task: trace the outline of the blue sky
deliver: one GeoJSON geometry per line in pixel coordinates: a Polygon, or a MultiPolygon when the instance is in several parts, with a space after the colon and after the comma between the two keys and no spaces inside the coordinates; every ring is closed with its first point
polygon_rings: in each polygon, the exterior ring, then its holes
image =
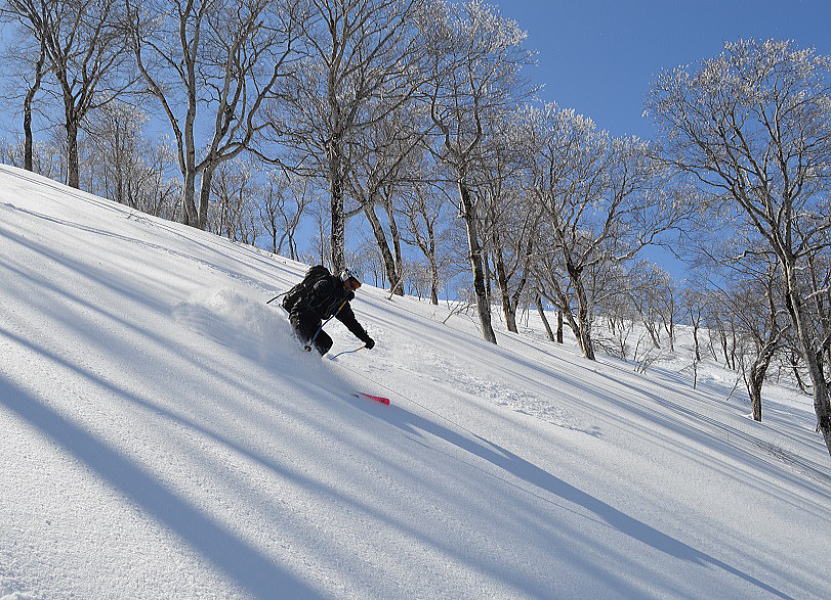
{"type": "MultiPolygon", "coordinates": [[[[831,54],[831,0],[572,0],[488,0],[498,7],[503,16],[515,19],[527,33],[526,47],[537,51],[537,66],[527,70],[533,83],[545,85],[539,96],[546,101],[553,101],[591,117],[602,128],[617,136],[634,134],[646,139],[653,138],[654,129],[650,121],[642,116],[644,100],[655,77],[661,70],[687,64],[694,66],[701,60],[719,54],[724,41],[734,41],[740,38],[793,39],[799,47],[815,47],[820,54],[831,54]]],[[[668,252],[659,248],[646,248],[641,256],[657,263],[679,280],[690,276],[686,268],[668,252]]]]}
{"type": "Polygon", "coordinates": [[[645,138],[652,138],[653,130],[648,120],[642,117],[643,102],[654,76],[663,69],[696,62],[719,53],[723,42],[746,38],[794,39],[800,47],[815,47],[821,54],[831,54],[831,0],[571,0],[490,0],[507,17],[515,19],[528,34],[527,47],[538,51],[538,66],[528,70],[534,82],[545,84],[541,97],[594,118],[598,126],[616,135],[635,134],[645,138]]]}

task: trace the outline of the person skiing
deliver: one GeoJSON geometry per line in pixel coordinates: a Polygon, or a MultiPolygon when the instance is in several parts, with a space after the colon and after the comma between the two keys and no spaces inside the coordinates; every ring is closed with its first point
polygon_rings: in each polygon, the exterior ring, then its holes
{"type": "Polygon", "coordinates": [[[284,301],[283,306],[289,313],[289,320],[298,339],[303,343],[308,352],[314,347],[322,357],[330,350],[333,344],[331,337],[322,330],[323,322],[333,317],[337,318],[359,339],[364,342],[366,349],[372,349],[376,344],[357,320],[349,303],[355,296],[355,291],[362,286],[359,280],[350,270],[344,269],[337,277],[321,267],[313,267],[307,276],[308,280],[314,269],[320,269],[323,273],[309,286],[305,281],[294,288],[288,295],[289,301],[284,301]],[[300,294],[291,294],[295,289],[300,294]]]}

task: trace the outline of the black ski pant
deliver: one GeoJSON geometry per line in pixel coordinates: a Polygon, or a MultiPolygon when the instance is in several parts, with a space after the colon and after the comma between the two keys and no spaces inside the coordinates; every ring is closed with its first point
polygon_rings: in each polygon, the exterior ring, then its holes
{"type": "Polygon", "coordinates": [[[300,313],[292,313],[289,320],[294,330],[295,334],[304,346],[312,345],[322,357],[332,348],[333,342],[330,336],[321,329],[322,321],[317,317],[302,312],[300,313]],[[313,342],[310,341],[314,338],[313,342]]]}

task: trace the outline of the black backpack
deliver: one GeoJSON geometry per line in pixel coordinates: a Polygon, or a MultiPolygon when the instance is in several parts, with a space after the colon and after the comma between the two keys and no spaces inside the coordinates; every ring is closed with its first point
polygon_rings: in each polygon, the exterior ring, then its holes
{"type": "Polygon", "coordinates": [[[330,275],[329,269],[322,265],[315,265],[310,268],[302,281],[290,289],[285,295],[282,301],[282,306],[289,314],[297,304],[299,300],[305,296],[315,283],[330,275]]]}

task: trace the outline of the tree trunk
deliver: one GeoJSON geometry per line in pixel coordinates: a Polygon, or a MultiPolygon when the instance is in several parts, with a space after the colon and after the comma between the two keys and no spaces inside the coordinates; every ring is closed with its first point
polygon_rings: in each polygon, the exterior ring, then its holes
{"type": "Polygon", "coordinates": [[[336,273],[342,271],[345,267],[345,226],[344,203],[344,178],[342,174],[342,168],[343,158],[337,135],[335,133],[327,148],[329,166],[330,206],[331,228],[330,245],[332,265],[332,270],[336,273]]]}
{"type": "Polygon", "coordinates": [[[804,393],[808,393],[806,387],[799,373],[799,354],[793,350],[789,350],[789,362],[800,391],[804,393]]]}
{"type": "MultiPolygon", "coordinates": [[[[184,191],[184,198],[183,222],[192,227],[198,228],[199,224],[198,211],[195,203],[196,191],[196,154],[194,136],[194,125],[196,113],[196,99],[195,90],[192,86],[188,91],[188,109],[185,119],[185,125],[183,134],[184,138],[180,143],[180,166],[183,175],[184,191]]],[[[195,79],[195,75],[192,71],[189,75],[191,84],[195,79]]]]}
{"type": "Polygon", "coordinates": [[[78,128],[77,123],[68,115],[65,127],[67,138],[67,185],[76,189],[80,189],[80,177],[78,147],[78,128]]]}
{"type": "Polygon", "coordinates": [[[392,196],[390,192],[385,199],[385,208],[389,224],[395,261],[395,271],[396,277],[391,284],[391,292],[400,296],[404,296],[404,286],[400,280],[404,277],[403,262],[403,258],[401,246],[400,234],[395,217],[392,196]]]}
{"type": "Polygon", "coordinates": [[[43,68],[46,59],[45,46],[41,44],[40,54],[35,66],[35,80],[29,89],[24,99],[23,110],[24,150],[24,169],[34,172],[33,155],[32,108],[35,96],[40,88],[42,80],[43,68]]]}
{"type": "Polygon", "coordinates": [[[660,349],[661,347],[659,337],[659,332],[654,324],[644,320],[644,326],[649,334],[654,347],[660,349]]]}
{"type": "Polygon", "coordinates": [[[697,362],[701,361],[700,351],[700,347],[698,335],[699,327],[695,322],[693,325],[693,334],[694,342],[695,358],[697,362]]]}
{"type": "Polygon", "coordinates": [[[474,291],[476,298],[477,308],[483,339],[496,345],[497,341],[492,325],[491,308],[487,291],[483,252],[479,239],[477,218],[469,190],[461,177],[458,183],[458,187],[463,210],[463,216],[466,226],[469,248],[469,259],[473,276],[474,291]]]}
{"type": "Polygon", "coordinates": [[[586,358],[593,361],[596,360],[591,334],[591,324],[589,300],[579,272],[570,267],[569,272],[572,283],[574,287],[578,302],[578,317],[579,329],[578,342],[583,353],[586,358]]]}
{"type": "Polygon", "coordinates": [[[544,293],[543,294],[558,310],[558,332],[557,330],[558,343],[563,343],[563,323],[567,322],[575,338],[579,341],[580,334],[579,333],[580,328],[569,306],[569,300],[563,291],[558,285],[554,284],[553,290],[558,300],[544,293]]]}
{"type": "Polygon", "coordinates": [[[755,363],[751,369],[748,384],[748,391],[750,396],[752,409],[753,419],[756,421],[762,421],[762,388],[764,380],[764,371],[765,367],[761,367],[761,373],[757,372],[755,363]]]}
{"type": "Polygon", "coordinates": [[[427,253],[431,271],[431,301],[433,305],[438,305],[439,271],[436,259],[436,243],[432,224],[428,217],[425,220],[428,236],[427,245],[428,253],[427,253]]]}
{"type": "Polygon", "coordinates": [[[195,191],[196,177],[193,170],[186,170],[183,179],[183,208],[182,219],[184,224],[193,227],[198,227],[198,215],[195,206],[195,191]]]}
{"type": "Polygon", "coordinates": [[[208,214],[212,189],[211,190],[213,176],[218,164],[214,162],[208,162],[205,167],[201,176],[200,193],[200,199],[198,213],[198,227],[204,230],[207,228],[208,214]]]}
{"type": "Polygon", "coordinates": [[[811,335],[806,326],[805,310],[802,304],[801,292],[798,287],[794,261],[782,260],[784,272],[788,307],[796,329],[797,338],[802,348],[802,355],[808,369],[813,388],[813,400],[818,430],[822,433],[827,449],[831,455],[831,398],[829,398],[829,388],[823,371],[822,360],[822,348],[815,348],[811,340],[811,335]]]}
{"type": "Polygon", "coordinates": [[[714,361],[718,364],[718,358],[713,341],[712,329],[708,330],[708,349],[709,349],[714,361]]]}
{"type": "Polygon", "coordinates": [[[438,267],[433,256],[430,257],[431,281],[431,302],[434,306],[438,306],[438,292],[439,282],[438,267]]]}
{"type": "Polygon", "coordinates": [[[555,341],[555,337],[547,318],[545,313],[541,298],[540,296],[537,296],[535,301],[538,312],[543,323],[549,340],[553,342],[555,341]]]}
{"type": "Polygon", "coordinates": [[[669,337],[670,351],[674,353],[674,319],[671,315],[669,321],[664,320],[664,327],[669,337]]]}
{"type": "Polygon", "coordinates": [[[516,321],[516,307],[512,300],[509,288],[509,283],[502,254],[500,248],[494,248],[496,263],[497,282],[501,296],[503,312],[507,329],[511,332],[518,333],[518,329],[516,321]]]}
{"type": "Polygon", "coordinates": [[[402,286],[398,285],[401,277],[399,271],[396,261],[389,246],[381,223],[375,213],[374,205],[367,203],[363,208],[368,221],[370,224],[384,264],[385,273],[390,285],[390,292],[399,295],[403,295],[402,286]]]}
{"type": "Polygon", "coordinates": [[[331,236],[330,240],[332,267],[334,272],[341,272],[345,267],[345,220],[343,212],[344,201],[343,197],[342,184],[338,181],[332,182],[331,199],[331,236]]]}
{"type": "Polygon", "coordinates": [[[480,246],[484,280],[485,286],[485,292],[488,302],[491,303],[492,297],[492,276],[490,258],[486,248],[480,246]]]}
{"type": "Polygon", "coordinates": [[[761,392],[762,382],[760,381],[754,380],[752,374],[748,383],[748,390],[751,402],[753,421],[762,422],[762,403],[761,392]]]}
{"type": "Polygon", "coordinates": [[[116,202],[130,206],[130,200],[128,192],[127,181],[122,171],[122,162],[119,162],[116,167],[116,171],[114,175],[115,179],[115,196],[116,202]]]}
{"type": "Polygon", "coordinates": [[[596,359],[591,336],[590,326],[582,324],[583,322],[583,317],[580,318],[581,324],[579,329],[580,335],[578,341],[585,358],[595,361],[596,359]]]}
{"type": "Polygon", "coordinates": [[[730,357],[728,349],[727,336],[726,330],[722,326],[719,331],[719,336],[721,348],[725,359],[725,362],[728,368],[731,368],[730,361],[730,357]]]}
{"type": "Polygon", "coordinates": [[[762,421],[762,390],[768,368],[776,350],[776,339],[778,339],[778,332],[774,332],[771,339],[763,346],[750,369],[750,374],[746,381],[751,403],[754,421],[762,421]]]}
{"type": "Polygon", "coordinates": [[[35,91],[30,89],[24,102],[23,128],[24,132],[24,168],[29,171],[34,171],[33,162],[33,144],[32,121],[32,108],[31,106],[35,91]]]}

